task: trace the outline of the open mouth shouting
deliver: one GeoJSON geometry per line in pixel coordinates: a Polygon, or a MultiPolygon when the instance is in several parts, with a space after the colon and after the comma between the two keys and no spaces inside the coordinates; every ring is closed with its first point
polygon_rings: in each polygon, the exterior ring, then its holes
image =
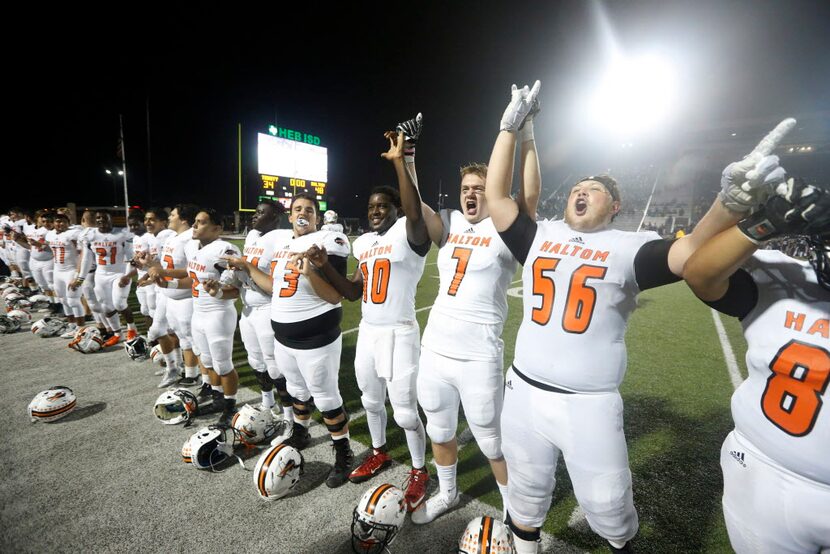
{"type": "Polygon", "coordinates": [[[587,202],[584,198],[580,198],[576,200],[574,207],[575,214],[578,216],[582,216],[586,214],[588,206],[587,202]]]}
{"type": "Polygon", "coordinates": [[[466,199],[464,203],[465,211],[467,215],[472,216],[477,215],[478,211],[478,202],[474,199],[466,199]]]}

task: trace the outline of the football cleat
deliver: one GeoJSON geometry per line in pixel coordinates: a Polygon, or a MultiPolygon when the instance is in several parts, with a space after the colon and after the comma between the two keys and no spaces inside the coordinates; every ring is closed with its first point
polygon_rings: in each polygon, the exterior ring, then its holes
{"type": "Polygon", "coordinates": [[[200,381],[198,377],[183,377],[179,379],[178,384],[184,386],[193,386],[197,385],[200,381]]]}
{"type": "Polygon", "coordinates": [[[127,332],[125,341],[130,341],[135,339],[139,336],[136,330],[130,329],[128,329],[127,332]]]}
{"type": "Polygon", "coordinates": [[[179,372],[177,368],[173,367],[173,368],[166,369],[163,377],[157,388],[165,388],[174,384],[178,381],[179,377],[179,372]]]}
{"type": "Polygon", "coordinates": [[[457,506],[460,500],[460,496],[457,492],[452,498],[448,498],[439,492],[423,503],[421,507],[412,512],[411,517],[412,522],[419,525],[430,523],[438,517],[448,511],[457,506]]]}
{"type": "Polygon", "coordinates": [[[412,512],[418,508],[425,500],[427,486],[430,478],[428,472],[425,468],[419,469],[412,468],[404,484],[405,492],[405,497],[407,504],[407,511],[412,512]]]}
{"type": "MultiPolygon", "coordinates": [[[[354,457],[353,453],[349,445],[342,446],[338,446],[336,441],[332,441],[332,446],[335,451],[335,462],[327,477],[326,482],[327,487],[332,488],[336,488],[341,486],[347,482],[352,468],[354,457]]],[[[348,439],[343,440],[348,441],[348,439]]]]}
{"type": "Polygon", "coordinates": [[[378,450],[371,449],[359,466],[352,471],[349,476],[349,480],[353,483],[361,483],[369,479],[391,464],[392,459],[386,452],[378,450]]]}
{"type": "Polygon", "coordinates": [[[65,332],[59,336],[64,339],[73,339],[76,335],[79,329],[79,327],[74,323],[69,323],[66,328],[65,332]]]}
{"type": "Polygon", "coordinates": [[[272,441],[271,445],[282,444],[286,444],[300,451],[307,447],[309,444],[311,439],[309,431],[302,425],[294,421],[290,431],[290,432],[278,437],[272,441]]]}
{"type": "Polygon", "coordinates": [[[105,348],[116,346],[120,342],[121,338],[120,334],[115,333],[105,340],[102,346],[105,348]]]}

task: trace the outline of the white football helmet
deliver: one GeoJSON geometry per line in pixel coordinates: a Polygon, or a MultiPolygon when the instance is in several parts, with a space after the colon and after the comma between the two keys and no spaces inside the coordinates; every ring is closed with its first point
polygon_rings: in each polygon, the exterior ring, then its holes
{"type": "Polygon", "coordinates": [[[402,490],[390,484],[383,484],[367,490],[354,510],[351,531],[351,544],[354,552],[370,554],[379,554],[385,552],[387,548],[393,541],[405,520],[407,504],[402,490]]]}
{"type": "Polygon", "coordinates": [[[39,320],[32,324],[31,328],[31,332],[42,338],[51,337],[62,333],[65,328],[65,323],[55,318],[46,317],[39,320]]]}
{"type": "Polygon", "coordinates": [[[8,306],[13,303],[21,300],[25,300],[26,297],[15,289],[7,289],[4,291],[3,298],[8,306]]]}
{"type": "Polygon", "coordinates": [[[14,309],[7,312],[6,316],[16,320],[22,324],[30,322],[32,318],[30,313],[24,310],[20,309],[14,309]]]}
{"type": "Polygon", "coordinates": [[[20,293],[20,290],[16,287],[12,285],[4,289],[0,295],[1,296],[8,301],[8,297],[11,295],[16,294],[23,298],[24,295],[20,293]]]}
{"type": "Polygon", "coordinates": [[[135,361],[140,361],[148,359],[150,356],[150,350],[146,338],[142,336],[139,336],[134,339],[125,342],[124,345],[125,350],[130,358],[135,361]]]}
{"type": "Polygon", "coordinates": [[[469,522],[458,543],[458,553],[465,554],[512,554],[516,551],[512,533],[508,527],[501,521],[488,516],[476,518],[469,522]]]}
{"type": "Polygon", "coordinates": [[[191,436],[189,441],[191,454],[191,464],[198,469],[209,469],[214,470],[233,455],[233,450],[237,443],[235,432],[231,429],[218,426],[209,426],[201,429],[191,436]]]}
{"type": "MultiPolygon", "coordinates": [[[[7,288],[14,287],[12,283],[7,281],[3,281],[0,285],[0,291],[3,291],[7,289],[7,288]]],[[[0,276],[0,280],[6,277],[5,276],[1,277],[0,276]]]]}
{"type": "Polygon", "coordinates": [[[328,224],[332,224],[337,222],[338,218],[338,214],[333,210],[327,210],[324,214],[324,223],[328,224]]]}
{"type": "Polygon", "coordinates": [[[164,424],[176,424],[188,421],[198,413],[198,402],[196,396],[188,390],[183,388],[180,388],[175,390],[163,392],[156,401],[153,410],[156,417],[164,424]]]}
{"type": "Polygon", "coordinates": [[[17,298],[11,302],[7,302],[13,311],[15,309],[24,310],[31,310],[31,303],[28,299],[24,297],[25,298],[17,298]]]}
{"type": "Polygon", "coordinates": [[[28,406],[28,410],[29,416],[32,422],[39,421],[50,422],[64,417],[74,410],[76,406],[76,396],[70,388],[62,386],[56,386],[37,394],[28,406]]]}
{"type": "Polygon", "coordinates": [[[47,296],[43,294],[35,294],[28,298],[28,300],[32,305],[32,309],[37,310],[45,309],[49,307],[51,303],[51,299],[47,296]]]}
{"type": "Polygon", "coordinates": [[[165,363],[163,354],[161,350],[161,346],[158,344],[150,349],[149,357],[152,362],[158,365],[163,367],[166,365],[165,363]]]}
{"type": "Polygon", "coordinates": [[[270,411],[262,410],[246,403],[234,416],[232,420],[231,425],[237,432],[242,443],[248,445],[253,445],[261,443],[274,435],[277,425],[270,411]]]}
{"type": "Polygon", "coordinates": [[[269,501],[284,497],[296,485],[304,471],[304,460],[302,454],[294,448],[285,444],[280,444],[266,449],[258,460],[253,473],[255,487],[260,497],[269,501]]]}
{"type": "Polygon", "coordinates": [[[94,326],[87,326],[79,330],[75,338],[67,345],[71,348],[86,354],[96,352],[102,348],[104,340],[98,328],[94,326]]]}
{"type": "Polygon", "coordinates": [[[0,334],[4,334],[11,333],[15,332],[20,329],[20,321],[16,319],[9,317],[5,315],[0,315],[0,334]]]}

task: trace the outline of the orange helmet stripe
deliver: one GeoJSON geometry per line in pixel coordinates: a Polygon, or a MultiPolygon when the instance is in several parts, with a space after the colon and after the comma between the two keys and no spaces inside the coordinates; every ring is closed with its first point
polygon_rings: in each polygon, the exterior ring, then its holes
{"type": "Polygon", "coordinates": [[[393,486],[389,484],[385,484],[380,486],[379,486],[370,498],[366,508],[366,513],[369,515],[373,515],[378,502],[382,495],[393,486]]]}
{"type": "Polygon", "coordinates": [[[267,454],[265,459],[260,467],[259,473],[257,477],[257,484],[260,494],[264,497],[269,497],[268,493],[265,488],[265,481],[268,469],[276,456],[285,446],[283,443],[275,447],[271,452],[267,454]]]}
{"type": "Polygon", "coordinates": [[[482,526],[480,532],[480,543],[479,552],[486,553],[491,552],[489,546],[492,536],[493,528],[493,521],[491,517],[485,516],[482,520],[482,526]]]}

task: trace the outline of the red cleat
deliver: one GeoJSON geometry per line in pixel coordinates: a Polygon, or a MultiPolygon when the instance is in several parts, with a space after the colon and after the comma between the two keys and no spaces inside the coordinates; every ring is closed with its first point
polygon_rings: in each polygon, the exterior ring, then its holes
{"type": "Polygon", "coordinates": [[[373,449],[366,457],[359,466],[350,473],[349,480],[353,483],[361,483],[369,479],[390,464],[392,460],[385,452],[373,449]]]}
{"type": "Polygon", "coordinates": [[[133,340],[138,337],[138,335],[137,331],[132,329],[128,329],[126,337],[126,341],[130,341],[133,340]]]}
{"type": "Polygon", "coordinates": [[[407,503],[407,511],[412,512],[424,502],[427,487],[430,477],[426,469],[415,469],[413,468],[404,484],[405,490],[405,499],[407,503]]]}
{"type": "Polygon", "coordinates": [[[102,348],[106,348],[118,345],[120,341],[121,338],[119,334],[115,334],[112,336],[103,343],[102,348]]]}

